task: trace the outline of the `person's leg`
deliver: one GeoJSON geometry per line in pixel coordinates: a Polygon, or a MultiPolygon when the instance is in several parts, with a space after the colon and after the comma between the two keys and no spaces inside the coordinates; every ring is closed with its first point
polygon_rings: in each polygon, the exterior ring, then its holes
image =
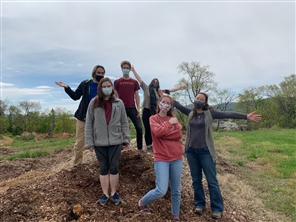
{"type": "Polygon", "coordinates": [[[152,140],[150,126],[149,119],[151,115],[150,110],[146,108],[144,108],[142,114],[142,119],[145,130],[145,138],[146,146],[148,146],[152,145],[152,140]]]}
{"type": "Polygon", "coordinates": [[[108,196],[109,186],[109,179],[110,181],[109,172],[109,163],[108,158],[109,160],[108,153],[108,148],[106,147],[95,147],[95,150],[96,156],[98,160],[100,168],[100,182],[102,189],[104,195],[108,196]]]}
{"type": "Polygon", "coordinates": [[[134,125],[136,130],[136,134],[137,146],[138,150],[142,150],[143,143],[142,140],[142,125],[141,118],[139,117],[137,117],[137,112],[136,108],[132,108],[134,109],[126,109],[127,111],[127,115],[131,120],[134,125]]]}
{"type": "Polygon", "coordinates": [[[178,160],[171,162],[169,171],[169,175],[171,194],[172,214],[175,216],[179,215],[180,210],[181,196],[181,187],[182,167],[182,159],[178,160]]]}
{"type": "Polygon", "coordinates": [[[116,193],[119,181],[119,162],[121,151],[121,146],[123,145],[114,145],[116,146],[112,146],[108,147],[108,152],[110,171],[110,178],[111,194],[112,196],[115,192],[116,193]]]}
{"type": "Polygon", "coordinates": [[[81,121],[77,119],[76,122],[76,139],[74,147],[74,155],[73,166],[76,166],[82,163],[83,159],[83,152],[85,144],[85,122],[81,121]]]}
{"type": "Polygon", "coordinates": [[[202,167],[207,180],[210,197],[210,203],[212,212],[223,212],[224,208],[223,201],[220,189],[216,175],[216,162],[213,162],[213,160],[208,149],[209,148],[202,148],[201,151],[201,159],[200,157],[202,167]]]}
{"type": "Polygon", "coordinates": [[[142,200],[143,204],[147,205],[156,200],[162,197],[166,194],[168,188],[169,174],[169,162],[165,162],[157,161],[158,162],[154,162],[154,168],[156,179],[155,184],[156,182],[156,188],[152,190],[150,190],[147,194],[143,196],[141,200],[142,200]]]}
{"type": "Polygon", "coordinates": [[[189,166],[192,179],[192,184],[194,191],[194,203],[196,207],[203,208],[203,210],[206,206],[206,203],[204,191],[202,181],[202,169],[200,164],[200,160],[199,149],[196,149],[188,147],[186,150],[186,154],[189,166]]]}

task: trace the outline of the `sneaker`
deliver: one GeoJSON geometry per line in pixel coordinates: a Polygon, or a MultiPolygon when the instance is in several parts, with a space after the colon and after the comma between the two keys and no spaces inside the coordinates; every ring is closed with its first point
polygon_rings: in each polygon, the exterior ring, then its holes
{"type": "Polygon", "coordinates": [[[115,195],[111,195],[111,200],[116,204],[114,205],[119,205],[122,201],[122,200],[117,192],[115,193],[113,194],[115,195]]]}
{"type": "Polygon", "coordinates": [[[220,212],[213,212],[212,214],[212,218],[215,219],[220,219],[222,217],[222,213],[220,212]]]}
{"type": "Polygon", "coordinates": [[[176,222],[181,222],[180,218],[178,218],[180,217],[176,215],[174,216],[173,217],[173,221],[176,222]]]}
{"type": "Polygon", "coordinates": [[[152,152],[152,145],[149,145],[146,147],[147,151],[148,152],[152,152]]]}
{"type": "Polygon", "coordinates": [[[109,198],[107,195],[103,194],[101,198],[96,201],[96,203],[103,205],[104,205],[108,202],[109,198]]]}
{"type": "Polygon", "coordinates": [[[142,204],[141,198],[138,203],[138,207],[141,213],[142,212],[146,214],[151,214],[151,213],[148,208],[147,205],[142,205],[141,202],[142,204]]]}
{"type": "Polygon", "coordinates": [[[201,215],[203,213],[204,209],[205,208],[197,207],[196,207],[194,212],[197,214],[201,215]]]}

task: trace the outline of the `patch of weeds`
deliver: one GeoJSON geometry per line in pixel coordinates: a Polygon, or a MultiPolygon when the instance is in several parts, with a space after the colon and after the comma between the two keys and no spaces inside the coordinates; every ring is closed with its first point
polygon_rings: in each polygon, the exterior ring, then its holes
{"type": "Polygon", "coordinates": [[[22,153],[15,154],[6,158],[10,161],[18,158],[35,158],[39,157],[46,156],[50,155],[50,153],[46,151],[37,150],[37,151],[32,152],[26,151],[22,153]]]}

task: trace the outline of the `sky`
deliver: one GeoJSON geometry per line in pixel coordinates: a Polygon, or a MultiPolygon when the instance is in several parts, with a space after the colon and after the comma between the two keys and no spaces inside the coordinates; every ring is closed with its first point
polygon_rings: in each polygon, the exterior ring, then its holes
{"type": "Polygon", "coordinates": [[[103,65],[106,70],[106,76],[114,80],[122,76],[120,65],[121,60],[129,60],[145,83],[149,83],[154,77],[159,78],[161,89],[173,88],[184,75],[178,73],[177,66],[183,62],[199,62],[204,66],[209,66],[209,70],[215,74],[214,80],[220,89],[226,88],[238,93],[247,88],[280,83],[286,77],[295,73],[295,1],[147,1],[49,1],[1,0],[1,80],[0,99],[11,104],[24,100],[38,101],[43,109],[60,108],[74,113],[80,101],[74,101],[65,93],[63,88],[56,85],[54,81],[62,81],[75,90],[80,82],[91,77],[92,68],[96,65],[103,65]]]}

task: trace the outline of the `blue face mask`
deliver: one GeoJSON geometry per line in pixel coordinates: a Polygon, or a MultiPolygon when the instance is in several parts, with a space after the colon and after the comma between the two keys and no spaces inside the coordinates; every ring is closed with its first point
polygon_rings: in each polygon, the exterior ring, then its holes
{"type": "Polygon", "coordinates": [[[105,87],[107,88],[102,88],[102,91],[105,96],[107,96],[111,95],[112,91],[113,91],[112,87],[105,87]]]}
{"type": "Polygon", "coordinates": [[[129,75],[130,70],[128,69],[123,69],[122,71],[123,75],[129,75]]]}
{"type": "Polygon", "coordinates": [[[160,85],[158,83],[154,83],[153,82],[152,87],[156,88],[160,85]]]}

